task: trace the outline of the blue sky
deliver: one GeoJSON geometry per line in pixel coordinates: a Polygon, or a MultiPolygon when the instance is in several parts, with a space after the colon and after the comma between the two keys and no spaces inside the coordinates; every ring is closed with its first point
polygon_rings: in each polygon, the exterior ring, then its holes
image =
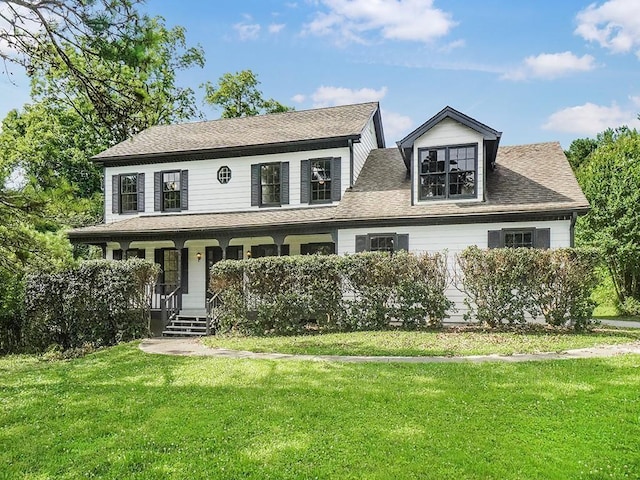
{"type": "MultiPolygon", "coordinates": [[[[380,102],[388,147],[447,105],[451,106],[504,133],[502,145],[559,140],[566,149],[573,139],[594,135],[605,128],[623,125],[640,126],[637,116],[640,111],[640,0],[602,0],[594,2],[573,0],[291,0],[287,1],[261,0],[209,1],[195,0],[149,0],[143,9],[149,14],[163,16],[168,26],[185,26],[189,45],[201,44],[208,59],[203,69],[194,69],[179,75],[179,84],[193,87],[201,104],[203,81],[216,81],[222,74],[250,68],[258,75],[264,95],[299,109],[376,100],[380,102]]],[[[28,101],[28,83],[22,73],[14,68],[11,82],[4,75],[0,80],[0,117],[28,101]]],[[[220,112],[200,105],[208,119],[218,118],[220,112]]]]}

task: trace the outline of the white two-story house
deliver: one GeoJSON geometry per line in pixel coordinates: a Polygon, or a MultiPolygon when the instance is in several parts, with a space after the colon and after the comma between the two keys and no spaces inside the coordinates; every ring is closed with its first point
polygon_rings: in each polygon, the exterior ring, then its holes
{"type": "Polygon", "coordinates": [[[93,160],[103,166],[105,182],[105,223],[68,232],[71,241],[101,245],[107,258],[118,259],[135,256],[153,259],[164,268],[157,295],[179,294],[182,312],[204,312],[209,269],[216,261],[273,255],[294,255],[320,252],[344,254],[370,250],[448,251],[451,256],[470,245],[551,248],[572,246],[575,218],[588,210],[588,203],[579,187],[559,143],[499,147],[501,133],[447,106],[391,148],[385,148],[379,103],[360,104],[213,121],[152,127],[96,156],[93,160]]]}

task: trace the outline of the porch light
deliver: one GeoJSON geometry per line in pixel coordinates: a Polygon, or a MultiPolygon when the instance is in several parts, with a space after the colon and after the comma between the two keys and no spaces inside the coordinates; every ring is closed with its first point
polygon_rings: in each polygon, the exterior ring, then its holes
{"type": "Polygon", "coordinates": [[[197,261],[200,262],[202,257],[202,253],[201,252],[197,252],[196,255],[197,261]]]}

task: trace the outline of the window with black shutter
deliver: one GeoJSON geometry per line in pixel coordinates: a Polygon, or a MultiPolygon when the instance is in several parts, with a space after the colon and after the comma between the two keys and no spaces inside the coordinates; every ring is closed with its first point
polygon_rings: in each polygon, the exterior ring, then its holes
{"type": "Polygon", "coordinates": [[[546,249],[550,248],[550,228],[525,228],[515,229],[492,230],[488,231],[488,248],[535,248],[546,249]]]}

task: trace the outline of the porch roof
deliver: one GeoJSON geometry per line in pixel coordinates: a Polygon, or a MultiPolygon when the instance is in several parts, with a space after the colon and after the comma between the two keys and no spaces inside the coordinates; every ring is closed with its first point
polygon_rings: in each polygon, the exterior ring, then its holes
{"type": "Polygon", "coordinates": [[[302,228],[307,229],[315,225],[321,228],[334,217],[336,206],[324,206],[312,208],[284,208],[238,212],[216,213],[147,215],[134,216],[126,220],[71,230],[68,234],[71,240],[86,241],[107,241],[118,238],[153,239],[181,236],[206,238],[215,235],[223,236],[236,235],[252,235],[261,230],[294,230],[302,228]]]}

